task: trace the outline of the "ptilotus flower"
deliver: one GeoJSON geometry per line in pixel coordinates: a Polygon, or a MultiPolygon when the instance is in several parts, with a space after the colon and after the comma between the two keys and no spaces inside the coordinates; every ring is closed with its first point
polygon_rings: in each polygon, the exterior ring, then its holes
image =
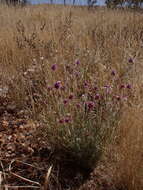
{"type": "Polygon", "coordinates": [[[113,76],[117,75],[116,74],[115,70],[112,70],[111,75],[113,76]]]}
{"type": "Polygon", "coordinates": [[[126,88],[129,89],[131,89],[133,87],[129,84],[127,84],[126,88]]]}
{"type": "Polygon", "coordinates": [[[68,102],[68,100],[66,99],[62,102],[65,104],[69,103],[68,102]]]}
{"type": "Polygon", "coordinates": [[[97,91],[98,89],[99,88],[95,86],[93,90],[97,91]]]}
{"type": "Polygon", "coordinates": [[[94,102],[90,101],[86,102],[86,105],[89,110],[93,109],[95,105],[94,102]]]}
{"type": "Polygon", "coordinates": [[[128,62],[131,63],[133,63],[133,59],[131,58],[129,58],[128,62]]]}
{"type": "Polygon", "coordinates": [[[70,123],[71,122],[71,118],[67,117],[64,119],[65,123],[70,123]]]}
{"type": "Polygon", "coordinates": [[[98,94],[95,95],[95,100],[98,100],[100,97],[100,95],[98,94]]]}
{"type": "Polygon", "coordinates": [[[60,119],[59,122],[61,124],[65,123],[64,122],[64,119],[60,119]]]}
{"type": "Polygon", "coordinates": [[[85,80],[84,85],[84,87],[87,88],[88,86],[88,84],[85,80]]]}
{"type": "Polygon", "coordinates": [[[79,59],[78,61],[77,59],[75,63],[77,64],[75,65],[77,65],[81,64],[80,63],[79,59]]]}
{"type": "Polygon", "coordinates": [[[57,67],[56,63],[55,65],[54,63],[51,67],[52,70],[55,71],[57,67]]]}
{"type": "Polygon", "coordinates": [[[58,89],[61,87],[61,81],[57,81],[54,85],[55,88],[58,89]]]}
{"type": "Polygon", "coordinates": [[[120,89],[124,89],[125,87],[125,85],[123,83],[121,86],[120,84],[120,89]]]}
{"type": "Polygon", "coordinates": [[[69,99],[72,100],[74,96],[71,94],[70,96],[69,94],[69,99]]]}
{"type": "Polygon", "coordinates": [[[119,102],[121,99],[121,97],[120,96],[116,96],[116,98],[119,102]]]}

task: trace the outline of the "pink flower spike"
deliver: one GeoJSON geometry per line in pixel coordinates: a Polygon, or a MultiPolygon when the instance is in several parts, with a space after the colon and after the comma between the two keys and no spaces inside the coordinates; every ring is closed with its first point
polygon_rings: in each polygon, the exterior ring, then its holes
{"type": "Polygon", "coordinates": [[[68,100],[66,99],[62,102],[66,105],[68,102],[68,100]]]}
{"type": "Polygon", "coordinates": [[[94,102],[90,101],[86,103],[87,106],[89,110],[93,109],[95,105],[94,102]]]}
{"type": "Polygon", "coordinates": [[[121,97],[120,96],[116,96],[116,98],[119,102],[121,99],[121,97]]]}
{"type": "Polygon", "coordinates": [[[84,85],[84,87],[87,88],[88,86],[88,84],[85,80],[84,85]]]}
{"type": "Polygon", "coordinates": [[[115,70],[112,70],[111,75],[113,76],[117,75],[116,74],[115,70]]]}
{"type": "Polygon", "coordinates": [[[71,95],[73,94],[69,95],[69,99],[72,100],[73,99],[73,95],[71,95]]]}
{"type": "Polygon", "coordinates": [[[127,89],[131,89],[132,87],[129,83],[126,87],[127,89]]]}
{"type": "Polygon", "coordinates": [[[125,85],[123,83],[120,87],[120,89],[124,89],[125,87],[125,85]]]}
{"type": "Polygon", "coordinates": [[[134,62],[132,58],[129,58],[128,62],[131,63],[133,63],[134,62]]]}
{"type": "Polygon", "coordinates": [[[80,63],[80,61],[78,59],[76,62],[76,65],[79,65],[80,63]]]}
{"type": "Polygon", "coordinates": [[[67,118],[66,117],[64,121],[66,122],[64,123],[70,123],[71,121],[72,120],[68,117],[67,118]]]}
{"type": "Polygon", "coordinates": [[[95,95],[95,100],[98,100],[100,97],[100,95],[98,94],[95,95]]]}
{"type": "Polygon", "coordinates": [[[61,87],[61,81],[57,81],[54,85],[55,88],[58,89],[61,87]]]}
{"type": "Polygon", "coordinates": [[[52,70],[55,71],[57,67],[56,63],[55,65],[54,63],[51,67],[52,70]]]}
{"type": "Polygon", "coordinates": [[[60,119],[59,122],[61,124],[65,123],[64,122],[64,119],[60,119]]]}

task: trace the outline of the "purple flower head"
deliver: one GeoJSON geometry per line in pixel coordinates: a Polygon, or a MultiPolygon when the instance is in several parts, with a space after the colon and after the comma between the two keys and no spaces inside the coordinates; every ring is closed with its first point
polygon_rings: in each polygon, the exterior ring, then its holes
{"type": "Polygon", "coordinates": [[[109,85],[105,85],[104,88],[106,89],[110,89],[112,87],[109,85]]]}
{"type": "Polygon", "coordinates": [[[72,100],[73,99],[73,95],[71,95],[73,94],[69,95],[69,99],[72,100]]]}
{"type": "Polygon", "coordinates": [[[96,100],[100,99],[100,95],[98,94],[95,95],[95,100],[96,100]]]}
{"type": "Polygon", "coordinates": [[[62,102],[66,105],[68,102],[68,100],[66,99],[62,102]]]}
{"type": "Polygon", "coordinates": [[[58,89],[61,87],[61,81],[57,81],[54,85],[55,88],[58,89]]]}
{"type": "Polygon", "coordinates": [[[87,106],[89,110],[93,109],[95,105],[94,102],[90,101],[86,103],[87,106]]]}
{"type": "Polygon", "coordinates": [[[116,96],[116,98],[119,102],[121,99],[121,97],[120,96],[116,96]]]}
{"type": "Polygon", "coordinates": [[[123,83],[121,86],[120,84],[120,89],[124,89],[125,87],[125,85],[123,83]]]}
{"type": "Polygon", "coordinates": [[[113,76],[117,75],[116,74],[115,70],[112,70],[111,75],[113,76]]]}
{"type": "Polygon", "coordinates": [[[98,87],[94,87],[94,90],[97,91],[98,89],[98,87]]]}
{"type": "Polygon", "coordinates": [[[71,121],[72,120],[68,117],[67,117],[64,119],[65,123],[70,123],[71,121]]]}
{"type": "Polygon", "coordinates": [[[55,65],[54,63],[51,67],[52,70],[55,71],[57,67],[56,63],[55,65]]]}
{"type": "Polygon", "coordinates": [[[80,63],[80,61],[78,59],[75,63],[77,64],[75,65],[79,65],[80,63]]]}
{"type": "Polygon", "coordinates": [[[131,89],[133,87],[129,84],[127,84],[126,88],[129,89],[131,89]]]}
{"type": "Polygon", "coordinates": [[[64,119],[60,119],[59,122],[61,124],[65,123],[64,122],[64,119]]]}
{"type": "Polygon", "coordinates": [[[129,58],[128,62],[131,63],[133,63],[133,59],[131,58],[129,58]]]}
{"type": "Polygon", "coordinates": [[[84,85],[84,87],[87,88],[88,86],[88,84],[85,80],[84,85]]]}

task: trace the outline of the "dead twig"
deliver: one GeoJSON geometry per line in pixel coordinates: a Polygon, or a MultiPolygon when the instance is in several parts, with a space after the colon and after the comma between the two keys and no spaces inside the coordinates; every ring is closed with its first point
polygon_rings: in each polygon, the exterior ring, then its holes
{"type": "Polygon", "coordinates": [[[49,179],[52,169],[53,166],[50,166],[47,173],[45,180],[44,187],[45,190],[48,189],[48,185],[49,179]]]}
{"type": "Polygon", "coordinates": [[[12,160],[10,164],[9,165],[9,173],[14,176],[26,182],[31,183],[36,185],[41,186],[40,183],[34,181],[21,176],[11,171],[12,169],[12,164],[17,160],[12,160]]]}
{"type": "Polygon", "coordinates": [[[9,173],[16,177],[26,182],[31,183],[36,185],[41,186],[40,183],[36,182],[21,176],[12,172],[9,173]]]}
{"type": "Polygon", "coordinates": [[[1,170],[0,172],[0,189],[2,186],[3,178],[3,174],[1,170]]]}
{"type": "Polygon", "coordinates": [[[29,166],[38,170],[45,170],[42,168],[40,168],[36,166],[30,164],[19,160],[15,160],[15,162],[21,163],[21,164],[29,166]]]}
{"type": "Polygon", "coordinates": [[[13,186],[5,185],[1,187],[4,187],[2,188],[9,189],[18,189],[23,188],[21,189],[27,188],[25,189],[29,188],[36,189],[40,189],[40,187],[34,186],[13,186]]]}

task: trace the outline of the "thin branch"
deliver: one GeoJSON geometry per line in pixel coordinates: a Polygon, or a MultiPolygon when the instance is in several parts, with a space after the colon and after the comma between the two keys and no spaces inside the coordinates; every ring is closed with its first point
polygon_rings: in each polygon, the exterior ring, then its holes
{"type": "Polygon", "coordinates": [[[48,189],[48,185],[49,179],[52,169],[53,166],[50,166],[47,173],[45,180],[44,187],[44,189],[48,189]]]}
{"type": "Polygon", "coordinates": [[[10,188],[11,189],[16,189],[23,188],[21,189],[26,188],[40,189],[40,187],[34,186],[15,186],[3,185],[5,186],[1,186],[8,189],[10,188]]]}
{"type": "Polygon", "coordinates": [[[5,170],[2,162],[1,160],[0,163],[2,169],[4,180],[6,178],[5,174],[5,170]]]}
{"type": "Polygon", "coordinates": [[[32,167],[39,170],[44,170],[46,169],[40,168],[38,167],[25,162],[19,160],[15,160],[16,162],[21,163],[28,166],[32,167]]]}
{"type": "Polygon", "coordinates": [[[11,171],[12,167],[12,164],[17,160],[12,160],[10,164],[9,165],[9,173],[16,177],[21,179],[22,180],[27,182],[30,183],[40,186],[41,186],[40,183],[36,182],[26,178],[14,173],[14,172],[11,171]]]}
{"type": "Polygon", "coordinates": [[[22,180],[27,182],[30,183],[40,186],[41,186],[40,183],[36,182],[21,176],[12,172],[9,173],[16,177],[21,179],[22,180]]]}
{"type": "Polygon", "coordinates": [[[11,173],[12,164],[15,162],[15,159],[13,159],[10,163],[8,169],[11,173]]]}

